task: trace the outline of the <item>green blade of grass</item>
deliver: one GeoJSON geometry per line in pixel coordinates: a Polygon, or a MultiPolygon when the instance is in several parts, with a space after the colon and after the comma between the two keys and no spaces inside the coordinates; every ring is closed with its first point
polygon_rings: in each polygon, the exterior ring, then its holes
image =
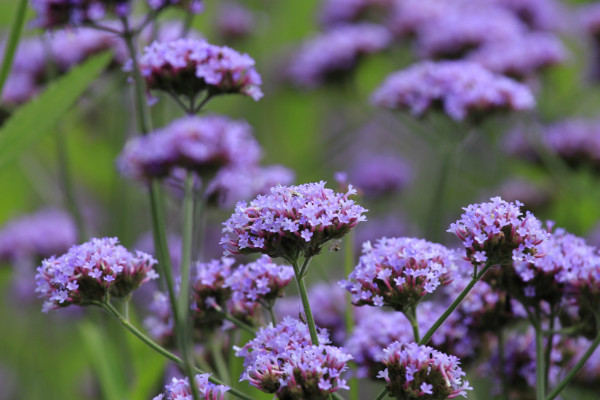
{"type": "Polygon", "coordinates": [[[100,74],[112,58],[111,52],[105,52],[91,57],[79,66],[75,67],[65,75],[49,85],[40,96],[16,110],[0,129],[0,169],[15,159],[38,139],[53,128],[89,86],[100,74]]]}
{"type": "Polygon", "coordinates": [[[14,56],[25,22],[27,11],[28,0],[20,0],[19,4],[18,4],[13,23],[12,23],[8,41],[5,48],[2,61],[2,64],[0,68],[0,95],[1,95],[7,78],[12,66],[14,56]]]}

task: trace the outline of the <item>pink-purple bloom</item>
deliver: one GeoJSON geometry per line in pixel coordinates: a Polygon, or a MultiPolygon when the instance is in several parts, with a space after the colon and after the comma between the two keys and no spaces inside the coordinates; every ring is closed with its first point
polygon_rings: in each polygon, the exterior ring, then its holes
{"type": "Polygon", "coordinates": [[[353,165],[348,173],[348,180],[360,190],[368,197],[377,197],[397,192],[405,188],[410,182],[412,178],[412,170],[407,161],[397,155],[389,154],[372,154],[360,156],[353,161],[353,165]]]}
{"type": "Polygon", "coordinates": [[[546,240],[549,235],[538,219],[528,211],[523,215],[520,208],[523,204],[519,202],[509,203],[498,197],[492,197],[489,202],[473,204],[463,208],[464,212],[459,220],[451,224],[448,232],[454,233],[463,243],[466,250],[466,259],[475,265],[480,265],[486,263],[503,265],[515,262],[535,262],[536,259],[545,255],[540,244],[546,240]]]}
{"type": "Polygon", "coordinates": [[[223,231],[225,235],[221,240],[226,253],[236,254],[263,253],[271,256],[295,260],[301,255],[310,257],[319,253],[323,245],[330,240],[341,238],[360,222],[367,218],[362,214],[367,211],[348,197],[357,192],[350,186],[346,194],[338,193],[325,187],[325,182],[320,182],[287,187],[283,186],[272,187],[270,195],[259,196],[248,204],[244,202],[239,202],[233,215],[224,223],[223,231]]]}
{"type": "Polygon", "coordinates": [[[105,301],[108,296],[125,297],[142,284],[159,276],[152,268],[157,263],[155,259],[145,253],[137,251],[135,255],[119,244],[117,238],[93,238],[89,242],[76,246],[71,247],[68,252],[59,257],[53,256],[43,261],[41,266],[37,270],[36,281],[37,285],[36,292],[46,300],[43,307],[44,312],[73,304],[80,305],[87,305],[91,303],[105,301]]]}
{"type": "MultiPolygon", "coordinates": [[[[145,80],[149,90],[161,90],[175,96],[183,95],[193,101],[200,93],[206,91],[208,96],[236,93],[249,96],[255,100],[259,100],[263,95],[260,89],[261,79],[254,66],[255,62],[249,55],[240,53],[226,46],[217,46],[200,39],[187,39],[183,38],[167,42],[154,42],[146,48],[138,60],[140,71],[145,80]]],[[[132,71],[134,63],[130,60],[125,67],[125,71],[132,71]]]]}
{"type": "Polygon", "coordinates": [[[215,27],[220,37],[227,41],[242,39],[250,35],[256,29],[256,19],[254,14],[248,8],[237,2],[226,1],[219,5],[218,14],[215,23],[215,27]]]}
{"type": "Polygon", "coordinates": [[[119,168],[125,177],[144,181],[153,178],[167,177],[176,166],[195,172],[201,176],[213,176],[221,167],[231,167],[253,165],[257,164],[261,154],[260,147],[254,138],[250,126],[244,121],[235,121],[223,116],[210,115],[205,117],[187,116],[174,121],[168,125],[145,136],[133,138],[126,145],[118,161],[119,168]]]}
{"type": "Polygon", "coordinates": [[[324,0],[319,13],[319,19],[322,25],[329,28],[337,25],[354,23],[373,14],[384,14],[393,6],[394,0],[324,0]]]}
{"type": "Polygon", "coordinates": [[[149,7],[154,10],[161,10],[167,7],[172,6],[177,6],[193,14],[197,14],[204,11],[204,4],[203,0],[146,0],[149,7]]]}
{"type": "Polygon", "coordinates": [[[507,77],[495,74],[476,63],[467,61],[445,61],[437,62],[425,61],[390,75],[374,93],[371,101],[378,106],[391,109],[408,109],[414,116],[420,116],[424,114],[431,108],[439,105],[453,120],[462,120],[469,116],[485,114],[498,110],[510,110],[519,111],[532,109],[535,105],[535,100],[532,93],[528,87],[507,77]]]}
{"type": "Polygon", "coordinates": [[[91,22],[95,22],[105,18],[108,12],[120,17],[125,17],[130,13],[131,0],[32,0],[32,6],[37,13],[37,17],[34,22],[37,26],[50,29],[61,26],[67,25],[76,26],[91,22]]]}
{"type": "Polygon", "coordinates": [[[356,305],[389,306],[399,311],[407,312],[414,307],[427,293],[433,293],[438,286],[449,284],[453,280],[453,275],[457,270],[457,262],[461,259],[456,251],[448,249],[442,245],[415,238],[381,238],[373,245],[369,242],[363,243],[363,253],[357,265],[347,280],[340,283],[352,294],[352,302],[356,305]]]}
{"type": "Polygon", "coordinates": [[[459,366],[460,362],[458,358],[452,355],[448,355],[427,346],[420,346],[415,343],[408,343],[394,342],[384,350],[384,356],[382,362],[387,368],[379,373],[379,377],[386,380],[388,393],[392,396],[400,399],[409,398],[417,398],[426,394],[433,399],[450,399],[460,396],[466,397],[466,390],[472,390],[467,381],[463,381],[464,373],[459,366]]]}
{"type": "MultiPolygon", "coordinates": [[[[201,400],[223,400],[225,396],[226,392],[230,390],[229,386],[212,384],[209,380],[210,374],[206,373],[207,374],[199,374],[194,377],[196,386],[199,392],[201,400]]],[[[162,393],[152,399],[154,400],[188,400],[192,398],[191,388],[189,383],[189,379],[187,377],[182,379],[173,378],[171,382],[165,386],[165,393],[162,393]]]]}
{"type": "Polygon", "coordinates": [[[291,80],[298,86],[314,88],[330,81],[340,80],[355,68],[361,57],[370,54],[382,51],[391,43],[391,35],[384,27],[372,24],[362,23],[363,24],[338,26],[304,43],[291,60],[288,72],[291,80]]]}

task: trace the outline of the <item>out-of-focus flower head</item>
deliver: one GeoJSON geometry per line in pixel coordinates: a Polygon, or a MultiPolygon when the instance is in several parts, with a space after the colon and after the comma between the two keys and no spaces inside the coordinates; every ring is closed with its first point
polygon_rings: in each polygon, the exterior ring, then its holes
{"type": "Polygon", "coordinates": [[[350,72],[354,70],[361,57],[374,53],[379,52],[388,47],[391,42],[391,34],[383,27],[375,24],[363,23],[362,24],[337,26],[331,30],[304,43],[295,55],[291,58],[288,74],[293,83],[300,87],[314,88],[331,81],[343,80],[350,72]]]}
{"type": "MultiPolygon", "coordinates": [[[[187,400],[192,398],[191,388],[189,383],[189,379],[187,377],[182,379],[173,378],[170,384],[165,385],[165,391],[152,399],[154,400],[187,400]]],[[[199,374],[194,377],[196,385],[196,387],[204,400],[223,400],[226,392],[230,390],[229,386],[212,384],[209,380],[210,374],[199,374]]]]}
{"type": "MultiPolygon", "coordinates": [[[[260,76],[254,68],[255,62],[249,55],[240,53],[226,46],[218,46],[210,44],[204,40],[183,38],[166,42],[160,42],[156,41],[146,48],[138,60],[140,71],[146,82],[148,90],[159,90],[164,91],[174,96],[186,96],[192,103],[200,93],[205,92],[210,96],[225,94],[241,94],[249,96],[255,100],[259,100],[263,96],[260,86],[262,82],[260,76]]],[[[133,71],[133,63],[130,59],[125,65],[124,70],[133,71]]]]}
{"type": "Polygon", "coordinates": [[[566,22],[564,16],[566,10],[563,10],[559,1],[555,0],[490,0],[492,4],[503,8],[513,13],[530,29],[534,31],[554,31],[563,28],[566,22]]]}
{"type": "Polygon", "coordinates": [[[508,203],[499,197],[492,197],[489,202],[473,204],[463,208],[464,212],[459,220],[451,224],[448,232],[453,233],[462,241],[466,251],[466,259],[474,265],[481,265],[488,262],[494,265],[510,264],[514,262],[535,262],[536,259],[545,255],[541,243],[548,239],[549,235],[540,222],[534,215],[527,211],[525,215],[520,211],[521,202],[508,203]]]}
{"type": "Polygon", "coordinates": [[[415,238],[381,238],[373,245],[369,242],[363,243],[363,253],[358,264],[349,276],[348,280],[340,282],[352,295],[352,302],[356,305],[390,306],[398,311],[407,312],[416,306],[426,294],[433,293],[438,286],[450,284],[457,269],[457,262],[460,257],[456,251],[448,249],[442,245],[415,238]]]}
{"type": "Polygon", "coordinates": [[[427,346],[420,346],[415,343],[408,343],[394,342],[384,350],[383,364],[387,367],[377,376],[384,379],[388,383],[386,387],[390,395],[397,398],[416,398],[427,395],[431,398],[440,399],[450,399],[461,395],[466,397],[466,390],[472,390],[467,381],[462,381],[465,374],[459,366],[460,362],[457,357],[445,354],[427,346]]]}
{"type": "Polygon", "coordinates": [[[156,291],[149,305],[150,314],[144,319],[143,324],[146,329],[152,338],[164,345],[171,345],[173,338],[174,320],[168,295],[166,293],[156,291]]]}
{"type": "Polygon", "coordinates": [[[242,168],[229,168],[221,169],[209,184],[206,190],[206,194],[209,204],[214,204],[222,208],[233,208],[238,201],[249,200],[258,195],[264,195],[269,193],[272,187],[280,185],[286,186],[293,183],[295,176],[293,171],[281,165],[273,165],[269,166],[250,166],[242,168]]]}
{"type": "Polygon", "coordinates": [[[375,16],[383,17],[391,8],[394,3],[394,0],[324,0],[319,13],[319,20],[322,26],[329,28],[335,27],[337,25],[342,25],[356,22],[362,20],[375,16]]]}
{"type": "Polygon", "coordinates": [[[324,181],[296,186],[279,186],[272,188],[269,195],[259,196],[248,204],[240,201],[236,206],[235,212],[224,224],[223,232],[225,235],[221,240],[226,253],[237,254],[261,253],[294,261],[301,255],[311,257],[319,253],[323,245],[331,240],[341,238],[360,222],[367,219],[363,214],[366,210],[348,198],[356,192],[351,186],[345,195],[326,188],[324,181]]]}
{"type": "Polygon", "coordinates": [[[412,178],[412,170],[409,164],[402,158],[396,155],[390,154],[373,154],[371,155],[364,155],[355,160],[351,168],[348,173],[348,180],[364,193],[367,197],[378,197],[400,191],[408,185],[412,178]]]}
{"type": "Polygon", "coordinates": [[[134,255],[118,243],[118,238],[93,238],[88,242],[70,248],[68,252],[58,258],[54,256],[44,260],[37,270],[36,281],[37,285],[36,292],[46,300],[43,307],[44,312],[73,304],[80,305],[85,305],[106,300],[107,296],[112,296],[120,298],[125,297],[142,284],[158,277],[152,267],[158,262],[148,254],[138,251],[134,255]]]}
{"type": "Polygon", "coordinates": [[[220,37],[227,41],[232,41],[242,39],[249,36],[254,32],[256,23],[254,14],[248,8],[237,2],[226,1],[221,3],[219,6],[218,13],[215,23],[215,27],[220,37]]]}
{"type": "Polygon", "coordinates": [[[514,40],[492,42],[478,49],[467,56],[468,60],[474,61],[494,72],[502,74],[519,79],[524,79],[547,67],[563,63],[567,57],[567,50],[559,39],[554,35],[547,33],[532,33],[523,35],[514,40]]]}
{"type": "Polygon", "coordinates": [[[452,12],[459,6],[467,2],[462,0],[449,1],[429,0],[406,0],[402,1],[394,1],[391,9],[386,19],[386,25],[397,37],[411,36],[415,35],[420,27],[430,23],[440,17],[448,14],[452,12]]]}
{"type": "Polygon", "coordinates": [[[372,96],[372,102],[378,106],[390,109],[408,109],[414,116],[420,116],[426,113],[429,109],[439,106],[454,120],[461,120],[471,116],[479,116],[499,110],[508,110],[519,111],[532,109],[535,105],[535,100],[532,93],[528,87],[507,77],[495,74],[476,63],[467,61],[446,61],[436,62],[426,61],[389,75],[372,96]]]}
{"type": "Polygon", "coordinates": [[[551,188],[544,184],[531,181],[521,178],[515,178],[504,181],[496,190],[500,197],[509,202],[513,202],[519,200],[523,202],[526,209],[531,210],[538,208],[542,208],[546,206],[551,202],[553,195],[551,188]]]}
{"type": "Polygon", "coordinates": [[[40,210],[34,213],[16,218],[5,224],[0,230],[0,262],[9,263],[23,260],[39,262],[40,259],[65,252],[77,242],[77,232],[75,224],[70,215],[61,210],[48,208],[40,210]]]}
{"type": "Polygon", "coordinates": [[[252,134],[250,126],[244,121],[235,121],[223,116],[212,115],[203,117],[189,116],[178,119],[170,124],[147,135],[133,138],[126,145],[117,162],[120,170],[125,177],[144,181],[154,178],[160,178],[167,177],[176,166],[195,172],[201,176],[212,177],[220,168],[229,167],[246,167],[250,165],[256,165],[261,155],[261,149],[252,134]]]}
{"type": "Polygon", "coordinates": [[[191,305],[195,327],[204,331],[213,329],[222,325],[224,320],[223,314],[227,309],[227,303],[231,296],[231,290],[225,286],[225,282],[233,273],[234,258],[224,258],[211,260],[207,262],[197,262],[192,269],[191,285],[193,301],[191,305]]]}
{"type": "Polygon", "coordinates": [[[145,0],[150,8],[155,11],[161,10],[167,7],[172,6],[176,6],[184,9],[184,10],[193,14],[198,14],[204,12],[204,4],[203,0],[145,0]]]}
{"type": "Polygon", "coordinates": [[[113,14],[118,17],[124,17],[129,14],[131,6],[131,0],[32,0],[32,6],[37,14],[34,24],[39,27],[49,29],[67,25],[74,26],[81,25],[85,23],[96,22],[105,18],[109,14],[113,14]]]}

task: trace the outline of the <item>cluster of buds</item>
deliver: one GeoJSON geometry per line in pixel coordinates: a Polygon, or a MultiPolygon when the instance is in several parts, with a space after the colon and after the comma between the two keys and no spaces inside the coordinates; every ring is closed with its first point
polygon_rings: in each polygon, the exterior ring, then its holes
{"type": "MultiPolygon", "coordinates": [[[[229,386],[212,384],[209,380],[210,374],[200,374],[195,376],[195,383],[200,395],[203,400],[223,400],[226,392],[230,390],[229,386]]],[[[166,392],[164,392],[153,398],[153,400],[188,400],[192,398],[192,393],[188,378],[181,379],[173,378],[170,384],[165,385],[166,392]]]]}

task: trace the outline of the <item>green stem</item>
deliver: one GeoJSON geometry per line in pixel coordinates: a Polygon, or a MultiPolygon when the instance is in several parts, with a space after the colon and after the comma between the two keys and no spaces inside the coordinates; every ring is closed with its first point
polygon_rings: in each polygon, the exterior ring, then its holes
{"type": "Polygon", "coordinates": [[[545,359],[543,341],[543,333],[541,327],[540,313],[539,308],[537,308],[535,318],[532,322],[534,326],[535,332],[536,354],[536,400],[544,400],[545,396],[545,359]]]}
{"type": "Polygon", "coordinates": [[[222,351],[221,344],[218,339],[216,335],[212,335],[211,339],[210,350],[213,360],[214,364],[219,375],[228,385],[231,381],[231,379],[228,368],[223,356],[222,351]]]}
{"type": "MultiPolygon", "coordinates": [[[[350,231],[344,238],[344,275],[349,276],[353,270],[355,265],[354,258],[354,231],[350,231]]],[[[354,328],[354,323],[353,306],[350,293],[346,292],[345,326],[346,330],[346,338],[349,338],[354,328]]],[[[349,383],[350,390],[349,391],[349,400],[359,400],[358,378],[352,377],[349,383]]]]}
{"type": "Polygon", "coordinates": [[[28,0],[20,0],[11,27],[8,40],[3,55],[3,60],[0,69],[0,96],[1,96],[5,83],[11,70],[15,53],[24,27],[28,7],[28,0]]]}
{"type": "MultiPolygon", "coordinates": [[[[553,340],[554,334],[553,332],[555,324],[555,318],[556,312],[555,310],[556,306],[552,304],[550,311],[550,316],[549,327],[550,333],[547,338],[547,341],[544,356],[545,356],[544,381],[544,387],[547,388],[549,384],[549,375],[551,363],[551,354],[553,346],[553,340]]],[[[542,330],[541,334],[542,336],[546,335],[545,331],[542,330]]]]}
{"type": "Polygon", "coordinates": [[[179,315],[183,325],[188,325],[190,285],[191,252],[193,231],[194,211],[194,202],[193,183],[194,177],[192,172],[188,171],[185,178],[184,187],[184,192],[182,216],[182,237],[181,260],[181,279],[178,308],[179,306],[179,315]]]}
{"type": "Polygon", "coordinates": [[[387,388],[384,388],[378,395],[375,399],[376,400],[381,400],[385,398],[388,392],[387,393],[387,388]]]}
{"type": "Polygon", "coordinates": [[[443,223],[444,211],[444,203],[447,185],[451,170],[451,166],[452,152],[448,149],[442,149],[443,153],[441,157],[441,161],[432,200],[430,207],[429,216],[426,232],[427,232],[427,237],[431,240],[437,242],[440,240],[440,227],[443,223]]]}
{"type": "Polygon", "coordinates": [[[267,310],[269,314],[273,326],[277,325],[277,320],[274,310],[273,304],[272,304],[268,307],[266,307],[267,310]]]}
{"type": "Polygon", "coordinates": [[[311,338],[312,344],[318,346],[319,344],[316,328],[314,321],[313,315],[311,310],[308,298],[307,291],[302,273],[304,269],[304,273],[310,261],[310,257],[306,257],[301,269],[298,264],[297,259],[293,260],[292,265],[294,269],[296,281],[301,298],[311,338]]]}
{"type": "Polygon", "coordinates": [[[224,318],[231,322],[239,328],[245,331],[254,335],[256,334],[256,330],[254,328],[235,317],[223,311],[220,311],[220,313],[223,317],[224,318]]]}
{"type": "MultiPolygon", "coordinates": [[[[103,309],[111,316],[118,320],[123,326],[149,347],[161,355],[180,366],[183,366],[183,361],[178,357],[161,346],[145,335],[126,319],[108,302],[99,302],[93,303],[103,309]]],[[[233,388],[230,388],[229,393],[238,398],[244,400],[256,400],[248,395],[233,388]]],[[[209,381],[218,385],[225,385],[225,383],[210,375],[209,381]]],[[[204,374],[208,372],[194,367],[194,371],[199,374],[204,374]]]]}
{"type": "Polygon", "coordinates": [[[545,400],[552,400],[560,394],[563,389],[567,386],[576,375],[591,356],[600,344],[600,331],[597,336],[594,340],[590,345],[588,349],[574,367],[569,370],[569,371],[562,381],[552,390],[550,394],[545,397],[545,400]]]}
{"type": "Polygon", "coordinates": [[[474,286],[485,273],[492,265],[491,263],[487,262],[481,271],[476,275],[474,275],[472,279],[469,283],[465,288],[443,314],[438,319],[433,325],[426,333],[417,344],[421,345],[426,345],[433,335],[437,330],[450,315],[460,304],[474,286]]]}
{"type": "Polygon", "coordinates": [[[417,322],[416,311],[416,306],[412,307],[406,312],[404,314],[410,322],[413,332],[414,338],[416,343],[418,343],[420,339],[418,321],[417,322]]]}
{"type": "Polygon", "coordinates": [[[74,194],[73,182],[69,160],[67,147],[63,132],[59,132],[56,136],[58,166],[64,192],[64,197],[66,205],[74,220],[77,230],[78,241],[82,242],[86,240],[88,236],[87,231],[84,224],[82,215],[77,203],[75,193],[74,194]]]}
{"type": "Polygon", "coordinates": [[[509,400],[509,388],[507,380],[507,377],[505,373],[506,360],[505,349],[505,339],[503,329],[502,331],[501,327],[497,333],[498,341],[498,348],[500,363],[500,374],[502,385],[502,398],[505,400],[509,400]]]}

